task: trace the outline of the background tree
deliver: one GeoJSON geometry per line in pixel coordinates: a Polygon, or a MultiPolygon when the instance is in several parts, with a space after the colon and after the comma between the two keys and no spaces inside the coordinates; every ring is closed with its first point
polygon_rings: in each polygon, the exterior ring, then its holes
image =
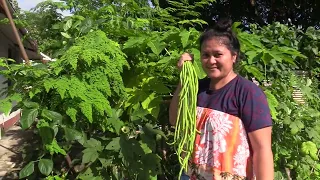
{"type": "MultiPolygon", "coordinates": [[[[58,61],[33,66],[9,65],[4,61],[0,61],[0,66],[6,67],[0,72],[15,84],[8,89],[8,97],[0,102],[0,108],[5,112],[10,112],[12,101],[19,101],[17,108],[23,108],[21,122],[23,129],[32,128],[39,142],[37,150],[28,154],[24,168],[20,172],[20,178],[77,179],[131,179],[135,180],[176,179],[179,169],[177,158],[172,148],[167,143],[172,141],[174,129],[168,124],[168,104],[179,79],[179,72],[176,68],[176,61],[182,53],[187,51],[193,53],[196,60],[194,64],[199,78],[206,76],[201,69],[198,39],[201,32],[208,24],[201,16],[207,9],[215,6],[213,1],[171,1],[169,7],[162,8],[159,1],[153,1],[151,6],[148,1],[128,0],[107,1],[66,0],[62,3],[43,2],[26,18],[31,27],[39,27],[42,31],[33,28],[31,35],[36,36],[44,51],[50,53],[58,61]],[[57,10],[72,10],[73,16],[63,17],[57,10]]],[[[311,26],[305,29],[276,22],[263,26],[256,23],[241,25],[241,22],[235,22],[233,28],[240,40],[243,57],[239,65],[238,72],[247,79],[256,78],[267,97],[274,123],[273,146],[275,161],[276,179],[300,179],[311,180],[320,178],[319,146],[320,142],[320,100],[317,79],[313,76],[319,72],[319,55],[320,31],[311,26]],[[310,76],[304,78],[296,75],[296,70],[310,70],[310,76]],[[299,103],[292,95],[297,90],[301,91],[304,104],[299,103]]],[[[230,9],[224,14],[234,15],[230,9]]],[[[240,15],[234,20],[242,20],[240,15]]]]}
{"type": "MultiPolygon", "coordinates": [[[[206,6],[205,10],[197,11],[201,14],[200,18],[213,25],[215,20],[219,17],[223,16],[232,18],[235,21],[243,22],[244,25],[248,25],[250,23],[256,23],[262,26],[269,24],[276,21],[280,22],[284,24],[291,24],[304,27],[304,29],[310,26],[314,27],[319,28],[320,16],[320,2],[315,0],[299,1],[301,0],[283,0],[279,1],[273,0],[247,0],[243,1],[231,0],[217,0],[216,2],[206,6]]],[[[160,7],[164,8],[173,7],[172,2],[177,2],[177,1],[159,0],[160,7]]],[[[179,1],[192,4],[195,0],[189,0],[185,1],[179,1]]],[[[175,17],[179,14],[172,13],[175,17]]]]}
{"type": "Polygon", "coordinates": [[[19,19],[23,21],[26,26],[28,30],[28,36],[29,36],[36,41],[39,47],[39,51],[44,52],[50,56],[52,56],[54,51],[58,50],[62,45],[62,40],[56,37],[60,37],[60,32],[54,25],[62,21],[63,17],[61,11],[66,9],[63,3],[60,2],[46,1],[40,3],[29,11],[21,11],[20,16],[19,14],[19,19]]]}

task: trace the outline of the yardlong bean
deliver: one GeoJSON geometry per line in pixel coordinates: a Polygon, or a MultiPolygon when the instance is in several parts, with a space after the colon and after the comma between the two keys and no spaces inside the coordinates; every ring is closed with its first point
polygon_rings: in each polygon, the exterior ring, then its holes
{"type": "Polygon", "coordinates": [[[181,167],[179,174],[179,180],[181,176],[183,171],[188,171],[188,163],[191,156],[193,152],[195,137],[196,139],[196,133],[198,132],[196,126],[196,108],[198,88],[198,79],[197,74],[193,65],[189,60],[183,64],[182,70],[180,73],[180,79],[182,87],[179,96],[178,110],[177,117],[177,121],[176,128],[174,136],[174,145],[181,167]]]}

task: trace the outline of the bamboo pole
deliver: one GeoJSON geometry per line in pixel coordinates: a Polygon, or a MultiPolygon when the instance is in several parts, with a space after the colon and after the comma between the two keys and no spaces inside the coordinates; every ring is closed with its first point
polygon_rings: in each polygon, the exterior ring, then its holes
{"type": "Polygon", "coordinates": [[[19,46],[20,50],[21,53],[23,58],[26,62],[27,65],[30,65],[30,61],[29,60],[26,52],[21,40],[14,22],[9,9],[7,4],[6,0],[1,0],[1,2],[4,8],[6,15],[8,18],[11,26],[13,30],[14,34],[19,46]]]}

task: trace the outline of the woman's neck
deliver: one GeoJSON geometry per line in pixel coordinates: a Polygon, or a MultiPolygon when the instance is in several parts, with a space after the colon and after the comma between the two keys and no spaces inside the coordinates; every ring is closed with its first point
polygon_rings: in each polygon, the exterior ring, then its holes
{"type": "Polygon", "coordinates": [[[211,79],[210,85],[210,89],[213,90],[217,90],[223,87],[227,84],[238,75],[235,73],[233,72],[235,71],[231,71],[228,75],[220,79],[211,79]]]}

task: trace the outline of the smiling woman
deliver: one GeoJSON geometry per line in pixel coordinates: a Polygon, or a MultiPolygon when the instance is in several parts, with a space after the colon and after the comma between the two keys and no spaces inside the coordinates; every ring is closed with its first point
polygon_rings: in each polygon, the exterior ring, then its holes
{"type": "MultiPolygon", "coordinates": [[[[238,58],[240,47],[239,41],[231,29],[232,22],[227,20],[222,20],[217,23],[216,27],[205,32],[200,36],[201,54],[201,60],[202,66],[207,75],[207,77],[199,81],[197,100],[197,118],[196,120],[197,130],[202,133],[196,135],[193,155],[190,159],[187,174],[191,180],[234,179],[248,179],[273,180],[273,157],[271,149],[271,129],[272,123],[269,106],[265,95],[261,89],[252,82],[242,77],[234,72],[233,67],[238,58]]],[[[170,106],[170,123],[176,124],[176,113],[178,105],[178,95],[181,89],[179,85],[170,106]]],[[[183,65],[183,62],[193,60],[189,54],[185,53],[181,57],[178,63],[178,67],[183,65]]]]}

